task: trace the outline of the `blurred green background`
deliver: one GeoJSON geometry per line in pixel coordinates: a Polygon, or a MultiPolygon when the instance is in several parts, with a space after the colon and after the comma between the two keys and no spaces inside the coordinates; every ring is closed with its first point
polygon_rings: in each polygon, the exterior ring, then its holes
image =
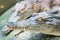
{"type": "Polygon", "coordinates": [[[9,10],[3,13],[4,14],[0,16],[0,30],[4,25],[6,21],[7,23],[7,21],[9,18],[12,12],[10,7],[10,9],[9,10]]]}
{"type": "Polygon", "coordinates": [[[15,0],[0,0],[0,17],[3,13],[4,12],[12,6],[18,1],[15,0]]]}
{"type": "Polygon", "coordinates": [[[17,0],[0,0],[0,30],[2,26],[4,25],[5,22],[7,21],[8,18],[8,19],[12,11],[11,11],[11,7],[14,6],[16,4],[17,0]],[[5,12],[6,10],[7,12],[5,12]],[[10,8],[10,9],[9,8],[10,8]],[[9,9],[9,10],[8,10],[9,9]],[[7,10],[8,10],[8,11],[7,10]],[[3,15],[2,15],[3,14],[3,15]]]}

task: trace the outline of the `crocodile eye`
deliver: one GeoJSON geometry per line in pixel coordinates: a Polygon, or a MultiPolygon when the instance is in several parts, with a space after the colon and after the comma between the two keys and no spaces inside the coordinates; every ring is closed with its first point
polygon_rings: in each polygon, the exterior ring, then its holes
{"type": "Polygon", "coordinates": [[[41,18],[37,18],[36,21],[41,22],[44,20],[41,18]]]}

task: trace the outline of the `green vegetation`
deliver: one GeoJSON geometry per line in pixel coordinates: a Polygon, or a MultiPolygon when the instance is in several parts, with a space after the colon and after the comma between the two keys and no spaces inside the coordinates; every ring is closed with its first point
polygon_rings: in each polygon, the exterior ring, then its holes
{"type": "Polygon", "coordinates": [[[2,14],[4,15],[0,16],[0,30],[2,28],[5,23],[6,23],[9,18],[12,12],[10,7],[10,9],[9,10],[2,14]]]}

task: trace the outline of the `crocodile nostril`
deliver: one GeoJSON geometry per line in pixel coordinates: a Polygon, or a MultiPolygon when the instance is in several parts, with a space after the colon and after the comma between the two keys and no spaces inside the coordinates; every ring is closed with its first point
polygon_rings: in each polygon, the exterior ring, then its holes
{"type": "Polygon", "coordinates": [[[18,9],[18,14],[22,14],[23,12],[23,10],[21,8],[19,11],[18,9]]]}

